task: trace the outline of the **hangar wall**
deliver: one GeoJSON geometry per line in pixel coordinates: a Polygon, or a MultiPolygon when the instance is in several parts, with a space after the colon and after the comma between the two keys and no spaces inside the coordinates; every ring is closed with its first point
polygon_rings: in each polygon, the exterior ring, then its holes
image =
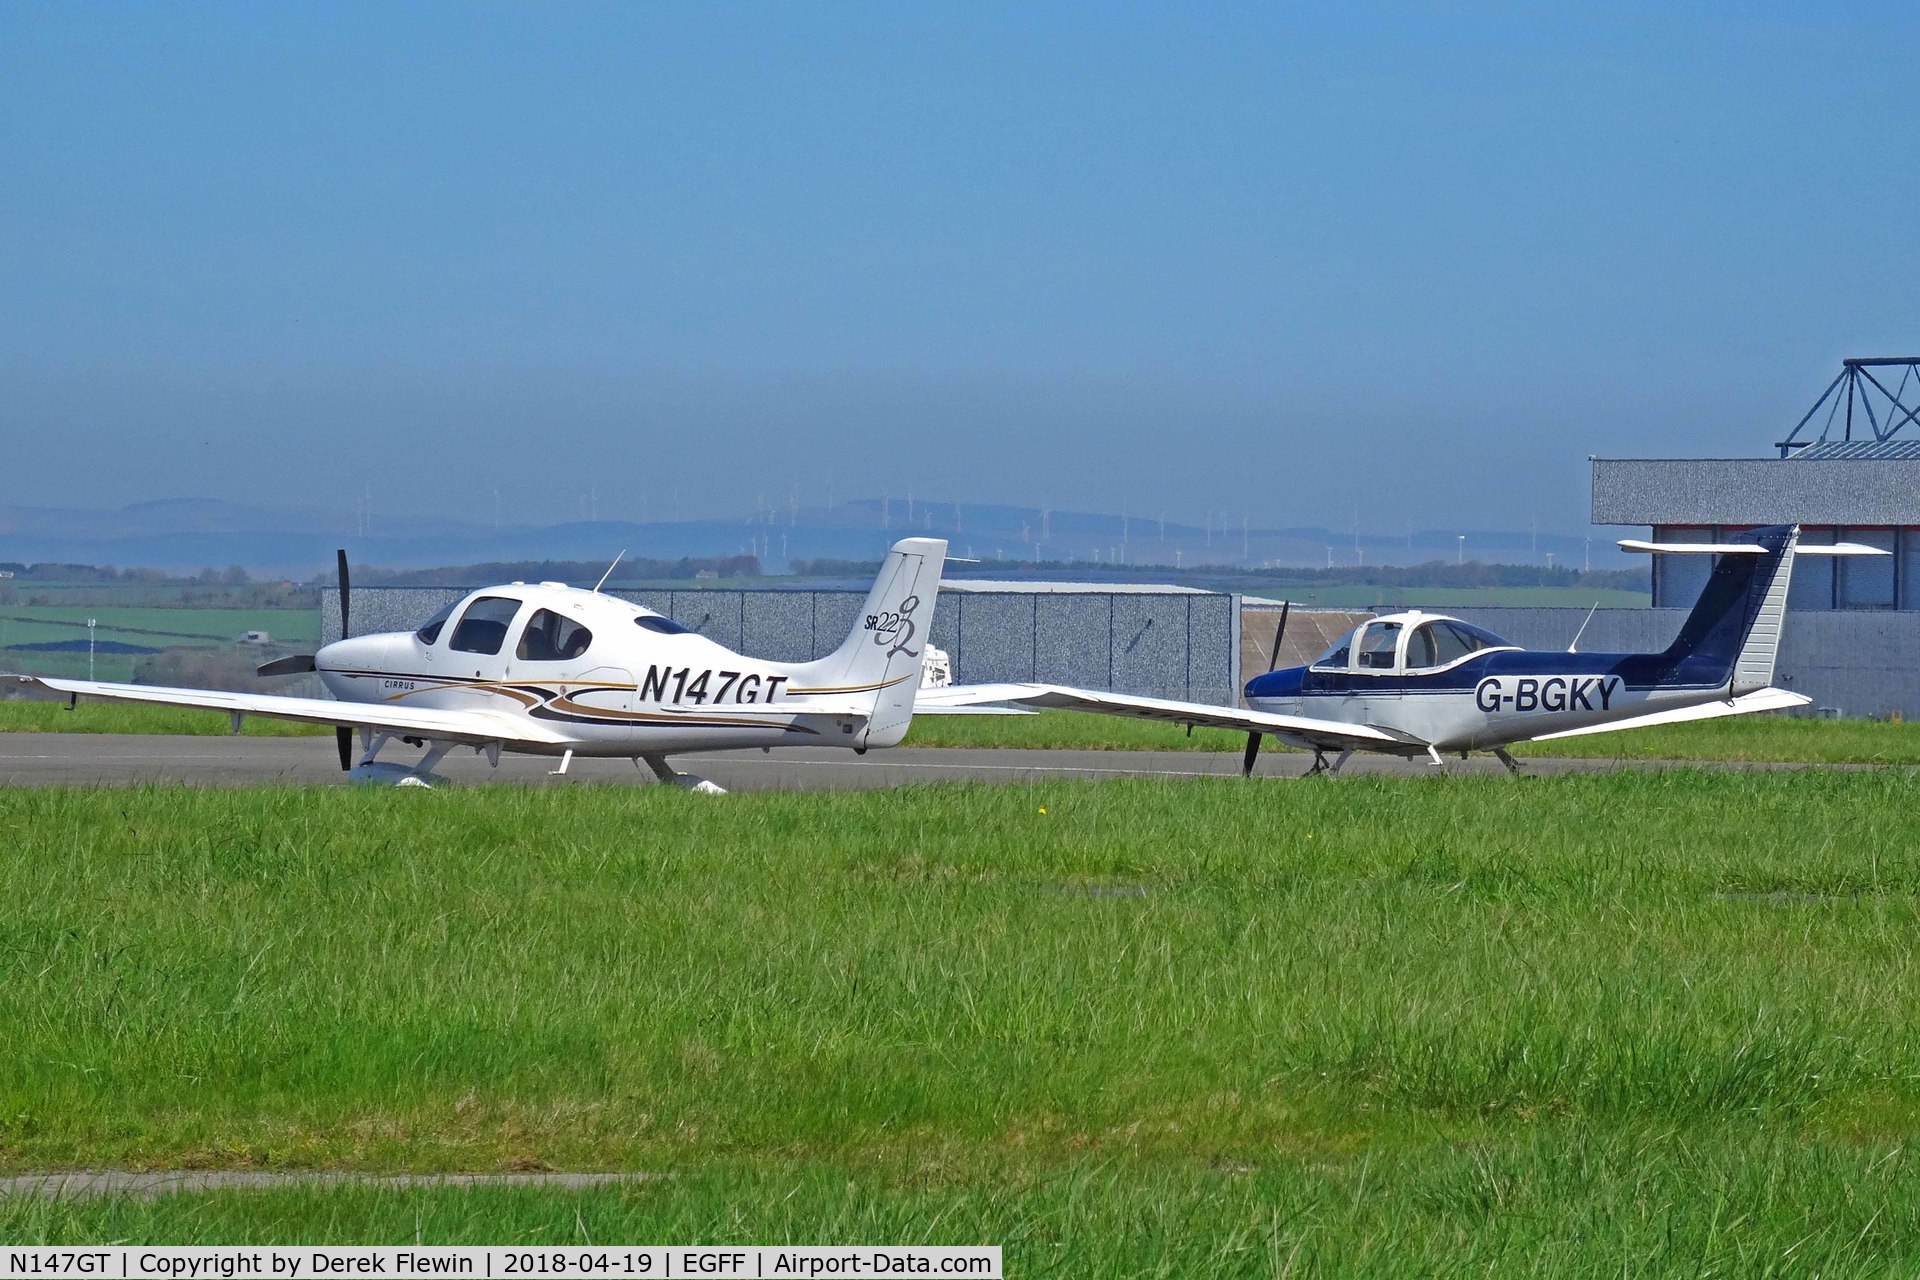
{"type": "MultiPolygon", "coordinates": [[[[1237,596],[1191,591],[1106,591],[1069,588],[1061,590],[1011,591],[941,590],[929,638],[952,656],[955,682],[1041,681],[1226,705],[1237,703],[1239,692],[1240,602],[1237,596]]],[[[850,591],[700,589],[696,590],[606,592],[645,605],[734,650],[777,661],[806,661],[832,652],[852,629],[866,593],[850,591]]],[[[459,588],[363,588],[352,591],[354,634],[409,630],[468,592],[459,588]]],[[[321,600],[322,643],[339,638],[338,590],[327,588],[321,600]]]]}

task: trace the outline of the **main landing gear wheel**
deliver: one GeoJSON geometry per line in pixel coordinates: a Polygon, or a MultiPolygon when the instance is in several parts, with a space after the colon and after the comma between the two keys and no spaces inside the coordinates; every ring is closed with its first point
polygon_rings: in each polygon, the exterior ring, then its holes
{"type": "Polygon", "coordinates": [[[1316,748],[1314,752],[1315,758],[1314,764],[1304,776],[1309,777],[1321,774],[1331,777],[1337,775],[1355,752],[1351,748],[1341,750],[1335,760],[1330,763],[1325,759],[1324,749],[1316,748]]]}
{"type": "Polygon", "coordinates": [[[412,766],[377,760],[376,756],[392,735],[383,733],[370,738],[365,754],[347,773],[348,781],[360,784],[426,788],[448,785],[449,780],[432,771],[449,752],[453,743],[432,742],[421,759],[412,766]]]}
{"type": "Polygon", "coordinates": [[[695,775],[675,771],[663,755],[645,755],[634,759],[637,768],[643,761],[649,766],[660,781],[700,794],[719,795],[727,793],[725,789],[710,780],[695,775]]]}

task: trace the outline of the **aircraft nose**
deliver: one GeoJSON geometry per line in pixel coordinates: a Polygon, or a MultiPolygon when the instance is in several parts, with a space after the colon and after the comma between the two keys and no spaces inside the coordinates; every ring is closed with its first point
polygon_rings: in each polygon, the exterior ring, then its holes
{"type": "Polygon", "coordinates": [[[1249,697],[1268,698],[1281,698],[1298,696],[1301,691],[1305,669],[1300,667],[1294,667],[1267,672],[1256,677],[1247,683],[1246,692],[1249,697]]]}
{"type": "Polygon", "coordinates": [[[314,661],[317,668],[325,670],[339,670],[353,665],[353,653],[358,646],[353,639],[344,639],[324,645],[316,652],[314,661]]]}

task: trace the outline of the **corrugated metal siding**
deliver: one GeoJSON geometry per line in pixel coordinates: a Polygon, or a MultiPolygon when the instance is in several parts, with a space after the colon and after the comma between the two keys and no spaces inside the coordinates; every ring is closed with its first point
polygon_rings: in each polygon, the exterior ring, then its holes
{"type": "MultiPolygon", "coordinates": [[[[951,654],[955,680],[968,683],[1035,680],[1225,705],[1238,703],[1238,597],[1185,590],[1159,593],[1135,589],[1123,592],[941,592],[930,632],[931,641],[951,654]]],[[[864,592],[687,590],[607,593],[653,608],[737,651],[781,661],[803,661],[829,654],[851,632],[864,592]]],[[[358,588],[353,593],[355,634],[409,630],[467,591],[449,588],[358,588]]],[[[337,592],[325,588],[321,605],[322,643],[339,638],[337,592]]]]}
{"type": "Polygon", "coordinates": [[[1920,459],[1920,439],[1893,439],[1885,441],[1822,441],[1789,456],[1792,461],[1845,459],[1850,460],[1889,460],[1920,459]]]}
{"type": "Polygon", "coordinates": [[[1742,525],[1788,523],[1835,525],[1920,525],[1920,458],[1811,460],[1795,459],[1706,459],[1690,460],[1600,459],[1593,462],[1592,520],[1599,525],[1742,525]]]}

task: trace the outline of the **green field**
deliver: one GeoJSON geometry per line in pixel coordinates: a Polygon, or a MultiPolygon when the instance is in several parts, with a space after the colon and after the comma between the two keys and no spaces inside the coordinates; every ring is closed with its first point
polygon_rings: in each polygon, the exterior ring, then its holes
{"type": "MultiPolygon", "coordinates": [[[[232,728],[226,713],[153,705],[84,699],[70,710],[66,701],[0,701],[0,732],[119,734],[127,733],[202,736],[228,735],[232,728]]],[[[243,734],[270,736],[327,736],[334,732],[330,726],[278,720],[264,717],[250,717],[243,722],[243,734]]]]}
{"type": "MultiPolygon", "coordinates": [[[[1920,725],[1869,720],[1827,720],[1765,714],[1548,742],[1516,748],[1523,755],[1636,760],[1676,760],[1920,765],[1920,725]]],[[[1242,751],[1246,737],[1236,732],[1200,729],[1190,735],[1178,727],[1147,721],[1072,712],[1050,711],[1028,716],[921,716],[914,719],[906,747],[1045,749],[1242,751]]],[[[60,702],[0,702],[0,732],[154,733],[205,736],[230,733],[230,722],[224,713],[86,700],[72,711],[60,702]]],[[[253,717],[244,722],[244,733],[275,736],[327,735],[330,728],[253,717]]]]}
{"type": "MultiPolygon", "coordinates": [[[[1886,721],[1824,719],[1762,714],[1541,742],[1514,748],[1521,755],[1636,760],[1676,760],[1874,764],[1920,764],[1920,724],[1886,721]]],[[[1190,736],[1179,726],[1085,713],[1049,711],[1030,716],[918,716],[912,723],[907,746],[1145,750],[1241,751],[1246,743],[1244,733],[1197,728],[1190,736]]],[[[1280,750],[1269,740],[1265,750],[1280,750]]]]}
{"type": "MultiPolygon", "coordinates": [[[[88,653],[9,650],[9,646],[87,639],[86,619],[97,620],[96,642],[119,642],[151,648],[235,649],[237,638],[254,629],[269,632],[275,644],[270,653],[312,649],[319,641],[319,615],[316,609],[215,609],[107,606],[103,607],[0,605],[0,670],[85,678],[88,671],[88,653]]],[[[97,654],[94,668],[97,679],[129,680],[141,656],[123,654],[97,654]]]]}
{"type": "Polygon", "coordinates": [[[0,790],[0,1164],[10,1167],[627,1168],[663,1174],[660,1182],[596,1193],[341,1190],[184,1196],[150,1205],[0,1203],[5,1238],[1002,1242],[1011,1275],[1912,1274],[1920,1261],[1920,1025],[1920,821],[1904,771],[1780,775],[1679,771],[1551,778],[1349,779],[1337,786],[1196,779],[696,798],[674,790],[0,790]]]}

